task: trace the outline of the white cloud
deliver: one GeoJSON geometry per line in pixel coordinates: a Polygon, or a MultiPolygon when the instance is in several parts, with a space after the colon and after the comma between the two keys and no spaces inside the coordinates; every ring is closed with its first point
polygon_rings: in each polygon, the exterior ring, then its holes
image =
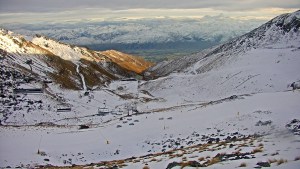
{"type": "Polygon", "coordinates": [[[92,21],[101,21],[110,20],[108,21],[119,20],[137,19],[148,18],[161,18],[165,17],[180,18],[200,18],[207,15],[212,16],[223,14],[230,17],[240,19],[253,19],[268,20],[274,17],[283,13],[292,12],[297,9],[288,9],[270,8],[255,10],[250,10],[246,12],[240,11],[234,11],[218,10],[209,8],[195,9],[137,9],[119,10],[115,10],[92,8],[86,8],[86,9],[66,11],[61,12],[43,13],[4,13],[0,14],[0,24],[11,23],[30,23],[30,24],[46,22],[49,23],[71,22],[92,21]]]}
{"type": "Polygon", "coordinates": [[[19,12],[23,13],[26,12],[44,12],[72,10],[80,9],[85,8],[101,8],[105,9],[118,10],[123,9],[123,10],[140,8],[151,9],[163,8],[166,9],[186,9],[205,8],[209,8],[230,11],[252,10],[262,8],[300,8],[300,0],[0,0],[0,12],[3,13],[10,12],[14,13],[19,12]]]}

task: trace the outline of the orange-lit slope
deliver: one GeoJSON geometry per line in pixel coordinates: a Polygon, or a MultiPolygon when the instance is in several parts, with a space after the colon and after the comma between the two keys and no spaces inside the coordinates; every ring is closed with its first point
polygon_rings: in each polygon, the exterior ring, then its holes
{"type": "Polygon", "coordinates": [[[144,60],[143,58],[127,54],[118,51],[112,50],[106,50],[108,51],[99,52],[103,55],[107,57],[112,60],[112,62],[116,63],[117,64],[121,67],[130,71],[132,71],[138,74],[140,74],[145,70],[152,66],[153,64],[144,60]]]}

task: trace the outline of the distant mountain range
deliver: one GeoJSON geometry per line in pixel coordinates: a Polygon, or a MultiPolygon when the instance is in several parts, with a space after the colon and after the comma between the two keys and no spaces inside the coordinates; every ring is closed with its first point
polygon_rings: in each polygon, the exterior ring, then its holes
{"type": "Polygon", "coordinates": [[[143,19],[137,20],[94,22],[64,24],[60,23],[54,24],[21,24],[7,24],[2,26],[8,29],[21,34],[32,36],[36,34],[40,34],[62,42],[75,45],[86,46],[94,50],[106,50],[113,49],[140,55],[151,58],[160,56],[163,60],[168,56],[179,55],[196,52],[214,46],[241,35],[257,27],[265,21],[259,20],[245,20],[235,19],[222,15],[216,16],[208,16],[198,19],[174,19],[170,18],[154,19],[143,19]]]}

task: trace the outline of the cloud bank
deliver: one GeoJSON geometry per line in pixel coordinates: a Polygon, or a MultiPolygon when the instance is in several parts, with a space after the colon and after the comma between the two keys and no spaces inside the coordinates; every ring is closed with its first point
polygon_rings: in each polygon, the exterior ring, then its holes
{"type": "Polygon", "coordinates": [[[0,24],[13,23],[36,23],[49,22],[53,23],[66,22],[96,21],[134,19],[153,18],[169,17],[178,18],[182,17],[195,18],[200,18],[207,15],[212,16],[223,14],[235,18],[268,20],[280,14],[295,11],[300,8],[300,0],[215,0],[134,0],[0,0],[0,24]]]}
{"type": "Polygon", "coordinates": [[[118,0],[0,0],[0,13],[15,13],[38,12],[55,12],[73,10],[87,8],[94,8],[116,10],[123,10],[143,8],[146,9],[186,9],[205,8],[209,8],[218,10],[231,11],[235,11],[250,10],[266,8],[300,8],[300,0],[183,0],[118,0]]]}

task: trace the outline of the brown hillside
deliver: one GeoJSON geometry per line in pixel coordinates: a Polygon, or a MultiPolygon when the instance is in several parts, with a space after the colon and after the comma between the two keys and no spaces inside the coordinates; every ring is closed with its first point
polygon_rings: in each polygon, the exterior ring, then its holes
{"type": "Polygon", "coordinates": [[[129,71],[132,71],[138,74],[140,74],[145,70],[152,66],[153,64],[153,63],[146,61],[141,57],[131,55],[123,53],[118,51],[112,50],[106,50],[108,51],[99,52],[103,55],[107,57],[120,66],[125,69],[129,71]]]}

